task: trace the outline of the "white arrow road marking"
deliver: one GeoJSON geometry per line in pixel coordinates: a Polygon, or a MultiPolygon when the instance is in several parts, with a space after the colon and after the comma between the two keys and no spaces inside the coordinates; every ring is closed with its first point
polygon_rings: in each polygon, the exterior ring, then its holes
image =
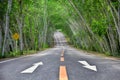
{"type": "Polygon", "coordinates": [[[97,67],[94,65],[91,66],[90,63],[89,65],[87,61],[77,61],[85,66],[82,66],[86,68],[97,72],[97,67]]]}
{"type": "Polygon", "coordinates": [[[32,73],[36,70],[38,66],[43,65],[43,62],[40,62],[33,64],[33,66],[21,72],[22,73],[32,73]]]}

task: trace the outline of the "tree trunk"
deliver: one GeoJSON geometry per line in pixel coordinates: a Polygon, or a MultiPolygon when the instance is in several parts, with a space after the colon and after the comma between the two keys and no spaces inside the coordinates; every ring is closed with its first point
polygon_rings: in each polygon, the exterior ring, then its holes
{"type": "Polygon", "coordinates": [[[0,52],[1,54],[2,44],[2,34],[1,25],[0,27],[0,52]]]}
{"type": "Polygon", "coordinates": [[[120,29],[120,3],[119,1],[118,12],[118,26],[120,29]]]}
{"type": "Polygon", "coordinates": [[[20,42],[19,40],[20,48],[20,53],[23,54],[23,31],[22,33],[23,29],[22,31],[23,25],[23,19],[22,6],[23,1],[21,0],[19,0],[19,4],[20,8],[19,17],[17,19],[18,24],[19,28],[19,32],[20,38],[19,37],[20,42]]]}
{"type": "Polygon", "coordinates": [[[8,5],[6,14],[6,18],[5,29],[5,34],[3,44],[2,53],[2,57],[6,56],[5,55],[4,53],[5,51],[7,38],[9,33],[9,22],[10,22],[9,18],[9,14],[11,10],[12,2],[12,0],[8,0],[8,5]]]}
{"type": "Polygon", "coordinates": [[[43,39],[43,49],[45,47],[47,34],[48,25],[47,24],[47,0],[45,0],[44,6],[45,4],[44,9],[44,29],[43,36],[44,34],[43,39]]]}
{"type": "Polygon", "coordinates": [[[85,30],[87,34],[88,31],[88,34],[93,41],[94,39],[94,42],[100,46],[100,49],[98,50],[103,49],[102,46],[102,45],[93,32],[89,26],[84,18],[81,13],[73,2],[72,0],[67,0],[69,1],[71,5],[77,13],[80,18],[81,22],[80,20],[81,24],[85,27],[84,31],[85,30]]]}
{"type": "Polygon", "coordinates": [[[120,28],[117,22],[119,21],[117,21],[118,19],[118,15],[116,14],[117,15],[113,14],[117,11],[116,10],[112,8],[114,8],[112,5],[110,0],[108,0],[107,4],[109,5],[111,14],[112,14],[113,19],[115,26],[116,27],[119,38],[118,37],[119,41],[120,44],[120,28]],[[117,20],[116,17],[115,16],[117,16],[117,20]]]}

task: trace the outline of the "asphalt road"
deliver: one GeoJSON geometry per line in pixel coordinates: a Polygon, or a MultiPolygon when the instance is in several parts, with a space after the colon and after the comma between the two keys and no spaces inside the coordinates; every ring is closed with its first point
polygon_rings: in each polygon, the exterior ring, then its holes
{"type": "Polygon", "coordinates": [[[0,63],[0,80],[120,80],[120,60],[107,59],[103,57],[94,55],[95,54],[89,54],[85,52],[69,47],[66,42],[65,38],[63,34],[59,32],[56,32],[54,36],[56,44],[56,46],[55,47],[38,53],[31,55],[23,57],[11,59],[10,60],[2,61],[0,63]],[[92,70],[91,68],[92,66],[92,70]]]}

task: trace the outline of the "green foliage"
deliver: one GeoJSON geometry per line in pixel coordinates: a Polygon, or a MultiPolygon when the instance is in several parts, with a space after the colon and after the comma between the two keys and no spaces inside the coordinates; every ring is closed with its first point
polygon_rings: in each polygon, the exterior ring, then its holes
{"type": "Polygon", "coordinates": [[[4,15],[6,11],[7,5],[7,0],[0,0],[0,23],[3,19],[4,15]]]}
{"type": "Polygon", "coordinates": [[[70,39],[71,39],[71,43],[75,45],[77,47],[79,47],[86,50],[91,50],[95,51],[102,52],[109,55],[114,55],[119,54],[119,50],[118,49],[119,47],[117,43],[119,43],[119,37],[116,37],[117,35],[120,36],[119,33],[117,25],[119,25],[118,18],[118,11],[119,1],[117,0],[84,0],[69,0],[70,3],[72,7],[71,7],[67,4],[71,10],[71,11],[74,10],[74,14],[73,12],[71,13],[72,17],[70,18],[71,20],[69,25],[72,26],[72,30],[71,28],[73,35],[75,32],[74,38],[69,35],[70,39]],[[105,53],[108,52],[110,53],[105,53]],[[76,42],[77,40],[77,44],[76,42]],[[76,13],[78,14],[75,14],[76,13]]]}
{"type": "MultiPolygon", "coordinates": [[[[10,17],[9,24],[8,36],[6,42],[6,47],[4,48],[8,49],[5,52],[7,57],[8,56],[13,56],[22,55],[18,52],[15,52],[15,42],[12,38],[11,36],[15,33],[17,32],[18,34],[22,33],[23,43],[24,47],[24,51],[23,52],[28,50],[38,50],[51,47],[53,40],[53,36],[52,38],[54,31],[55,31],[59,29],[66,35],[67,39],[68,42],[78,48],[81,48],[87,50],[91,50],[101,52],[103,52],[108,55],[112,55],[119,54],[119,45],[116,44],[120,42],[118,36],[120,36],[118,33],[120,33],[116,30],[118,29],[116,25],[118,25],[118,15],[115,14],[119,12],[118,11],[119,4],[118,0],[67,0],[19,0],[13,0],[10,14],[8,16],[10,17]],[[22,24],[22,27],[20,27],[20,24],[22,24]],[[21,28],[22,32],[19,32],[21,28]]],[[[8,0],[0,0],[0,28],[2,31],[2,38],[4,41],[5,34],[6,16],[8,5],[8,0]]],[[[17,48],[19,52],[20,51],[20,40],[18,40],[17,48]]],[[[3,41],[1,46],[3,47],[3,41]]]]}
{"type": "Polygon", "coordinates": [[[107,34],[106,33],[107,28],[106,23],[106,21],[105,20],[101,20],[95,21],[97,20],[92,20],[92,25],[91,23],[92,30],[94,33],[100,36],[107,34]]]}
{"type": "Polygon", "coordinates": [[[110,56],[112,56],[110,52],[105,52],[105,55],[110,56]]]}

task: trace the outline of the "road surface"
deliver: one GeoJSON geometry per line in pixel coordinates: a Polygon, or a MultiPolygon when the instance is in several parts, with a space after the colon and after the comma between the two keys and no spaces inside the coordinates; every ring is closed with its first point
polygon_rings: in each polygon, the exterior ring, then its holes
{"type": "Polygon", "coordinates": [[[55,32],[54,39],[55,37],[55,47],[38,53],[31,55],[23,57],[17,58],[12,59],[3,61],[0,62],[0,80],[120,80],[120,60],[117,60],[107,59],[103,57],[98,56],[89,54],[82,51],[77,50],[68,46],[66,42],[65,38],[63,34],[59,32],[55,32]]]}

